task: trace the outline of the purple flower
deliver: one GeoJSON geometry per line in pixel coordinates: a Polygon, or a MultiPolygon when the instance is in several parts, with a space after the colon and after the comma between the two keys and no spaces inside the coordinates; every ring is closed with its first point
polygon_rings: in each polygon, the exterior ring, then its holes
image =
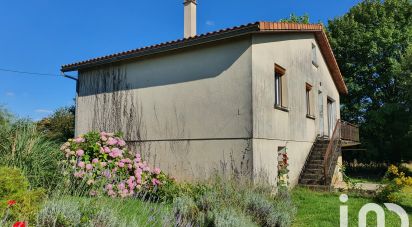
{"type": "Polygon", "coordinates": [[[77,149],[76,154],[78,157],[82,157],[84,155],[84,151],[80,149],[81,150],[78,150],[77,149]]]}
{"type": "Polygon", "coordinates": [[[95,157],[92,161],[93,164],[95,164],[99,162],[100,161],[96,158],[95,157]]]}

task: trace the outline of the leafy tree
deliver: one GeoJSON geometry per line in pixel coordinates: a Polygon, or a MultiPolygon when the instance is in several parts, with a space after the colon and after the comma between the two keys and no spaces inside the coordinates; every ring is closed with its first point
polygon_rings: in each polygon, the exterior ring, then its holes
{"type": "Polygon", "coordinates": [[[362,140],[368,151],[367,159],[371,158],[382,161],[387,160],[396,162],[405,159],[411,159],[410,155],[412,147],[411,140],[409,136],[411,117],[410,106],[411,100],[409,83],[411,74],[404,71],[405,67],[410,69],[410,57],[407,53],[412,41],[412,5],[410,0],[364,0],[343,16],[329,21],[328,28],[328,33],[332,47],[349,90],[349,95],[342,97],[342,118],[360,124],[362,140]]]}
{"type": "Polygon", "coordinates": [[[37,127],[40,132],[44,133],[46,137],[52,140],[59,142],[64,142],[68,139],[74,137],[75,115],[75,107],[73,106],[61,108],[55,111],[54,114],[41,120],[41,121],[37,122],[37,127]]]}
{"type": "Polygon", "coordinates": [[[305,14],[301,16],[297,16],[296,14],[292,13],[289,18],[279,20],[281,21],[279,22],[287,22],[298,23],[307,24],[311,23],[309,21],[309,15],[307,14],[305,14]]]}

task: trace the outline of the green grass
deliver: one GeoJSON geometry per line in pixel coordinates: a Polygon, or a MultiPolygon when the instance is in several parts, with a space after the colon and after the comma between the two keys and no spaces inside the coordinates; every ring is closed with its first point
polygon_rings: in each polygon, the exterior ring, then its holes
{"type": "MultiPolygon", "coordinates": [[[[292,197],[298,209],[298,212],[293,224],[294,227],[307,226],[317,226],[322,227],[335,226],[339,226],[340,220],[339,209],[342,204],[339,200],[339,193],[331,193],[315,192],[307,189],[297,188],[292,191],[292,197]]],[[[370,198],[363,198],[349,195],[349,199],[346,204],[349,208],[348,217],[349,215],[349,226],[358,226],[358,213],[362,206],[368,203],[374,203],[375,201],[370,198]]],[[[391,227],[400,226],[400,219],[393,213],[385,209],[386,218],[385,219],[387,227],[391,227]]],[[[376,226],[376,215],[368,214],[368,226],[376,226]]],[[[405,200],[412,202],[412,193],[408,191],[404,192],[405,200]]],[[[404,207],[408,212],[410,221],[412,219],[411,211],[409,207],[404,207]]],[[[400,205],[406,205],[405,203],[400,205]]]]}

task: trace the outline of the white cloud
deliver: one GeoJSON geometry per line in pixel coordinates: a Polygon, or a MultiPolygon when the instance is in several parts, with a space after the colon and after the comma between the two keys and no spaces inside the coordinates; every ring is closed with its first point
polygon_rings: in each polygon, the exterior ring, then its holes
{"type": "Polygon", "coordinates": [[[206,23],[207,26],[214,26],[215,24],[215,22],[210,20],[207,20],[206,23]]]}
{"type": "Polygon", "coordinates": [[[9,97],[11,97],[15,96],[15,93],[11,92],[6,92],[5,95],[9,97]]]}
{"type": "Polygon", "coordinates": [[[36,109],[35,112],[38,113],[44,113],[49,114],[53,112],[53,111],[45,109],[36,109]]]}

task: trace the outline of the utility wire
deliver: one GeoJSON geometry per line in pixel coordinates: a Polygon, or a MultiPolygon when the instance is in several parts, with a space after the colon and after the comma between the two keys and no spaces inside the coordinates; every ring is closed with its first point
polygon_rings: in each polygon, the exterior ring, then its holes
{"type": "Polygon", "coordinates": [[[13,73],[22,74],[35,75],[42,76],[57,77],[61,78],[64,77],[72,79],[76,79],[75,77],[63,74],[61,75],[45,73],[28,72],[26,71],[13,70],[1,68],[0,67],[0,71],[9,72],[13,73]]]}

